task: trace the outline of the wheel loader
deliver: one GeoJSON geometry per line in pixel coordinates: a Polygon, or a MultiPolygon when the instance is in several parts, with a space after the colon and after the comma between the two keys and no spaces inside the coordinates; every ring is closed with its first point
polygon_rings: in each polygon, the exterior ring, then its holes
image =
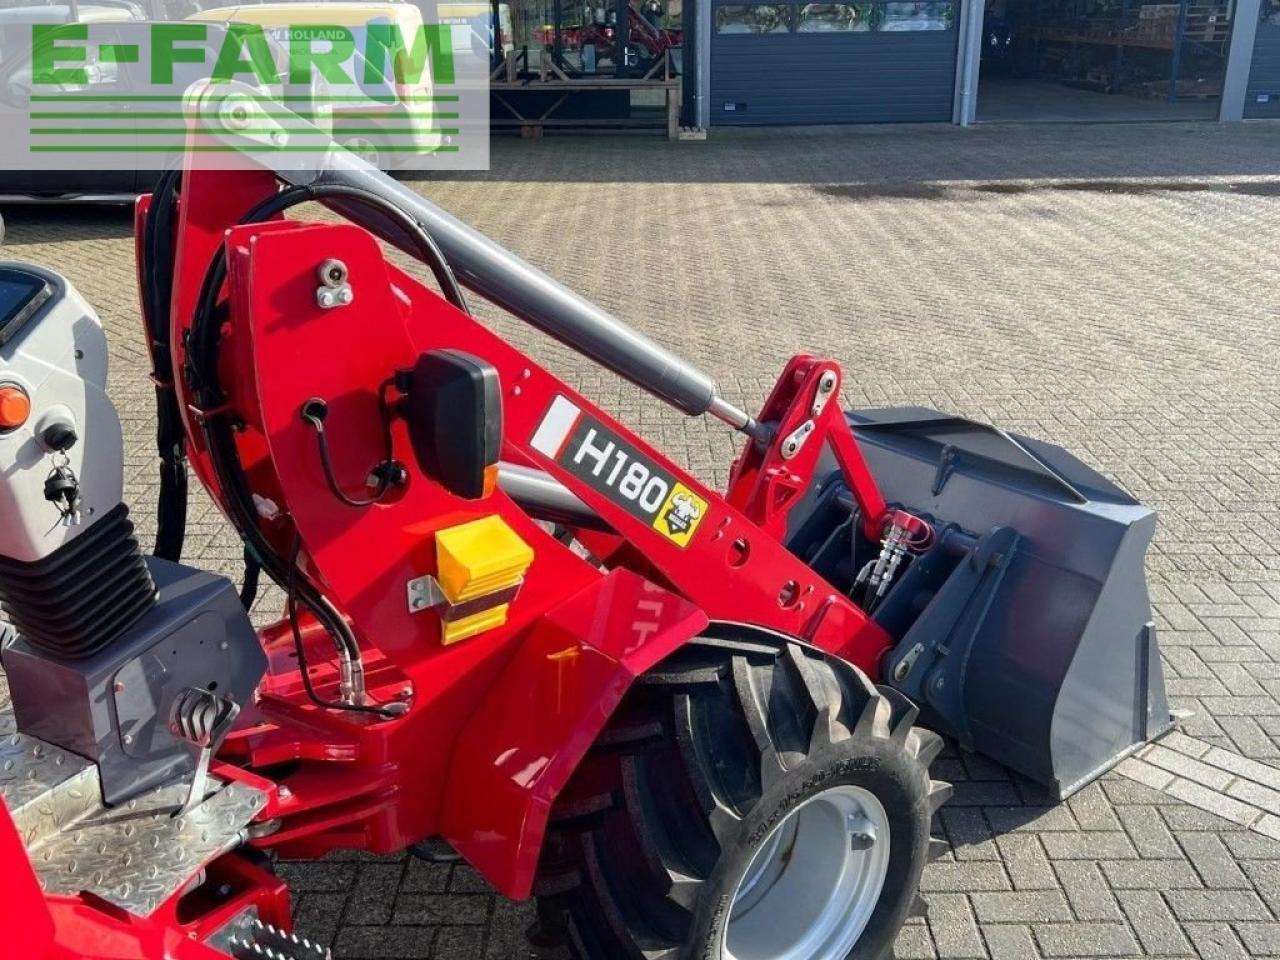
{"type": "Polygon", "coordinates": [[[288,885],[272,870],[273,855],[308,858],[345,848],[390,855],[429,840],[447,844],[502,895],[537,900],[536,936],[584,960],[832,960],[885,957],[917,901],[921,872],[938,848],[930,823],[951,790],[929,772],[945,742],[986,756],[1064,798],[1171,726],[1142,566],[1156,518],[1117,486],[1055,445],[925,408],[844,410],[840,400],[849,371],[824,356],[795,355],[753,413],[721,394],[712,378],[351,154],[336,148],[308,169],[187,167],[167,175],[135,211],[139,302],[157,402],[157,538],[145,552],[122,494],[122,425],[106,389],[107,344],[100,318],[66,278],[43,265],[0,262],[0,596],[7,619],[0,704],[0,940],[29,958],[320,960],[328,950],[292,932],[288,885]],[[481,296],[689,416],[709,416],[742,435],[726,489],[716,491],[473,316],[466,292],[481,296]],[[190,476],[206,489],[245,547],[241,583],[182,562],[190,476]],[[258,628],[248,614],[264,573],[286,597],[278,619],[258,628]]]}

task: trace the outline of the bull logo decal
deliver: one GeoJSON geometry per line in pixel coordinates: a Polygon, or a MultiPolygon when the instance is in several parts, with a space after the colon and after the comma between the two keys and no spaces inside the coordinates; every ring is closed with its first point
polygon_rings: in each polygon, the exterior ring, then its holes
{"type": "Polygon", "coordinates": [[[689,496],[683,493],[676,492],[669,501],[669,506],[663,517],[669,533],[674,536],[684,535],[691,531],[702,512],[702,508],[689,496]]]}

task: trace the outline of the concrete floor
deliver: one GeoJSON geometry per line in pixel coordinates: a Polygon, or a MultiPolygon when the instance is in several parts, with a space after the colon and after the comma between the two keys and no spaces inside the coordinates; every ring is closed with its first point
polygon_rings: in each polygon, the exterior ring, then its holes
{"type": "Polygon", "coordinates": [[[1128,122],[1209,120],[1217,118],[1218,101],[1191,100],[1170,104],[1163,100],[1144,98],[1123,94],[1112,94],[1070,87],[1055,81],[984,76],[980,80],[976,111],[976,122],[1034,122],[1128,122]]]}
{"type": "MultiPolygon", "coordinates": [[[[1274,252],[1280,248],[1280,125],[1153,124],[813,129],[719,133],[703,144],[669,144],[653,136],[496,141],[491,172],[422,180],[415,187],[717,376],[729,400],[755,409],[791,352],[820,351],[844,362],[848,405],[926,404],[1062,443],[1158,510],[1161,518],[1148,566],[1171,697],[1195,742],[1280,775],[1280,301],[1274,252]]],[[[983,758],[950,752],[935,771],[958,788],[935,827],[951,849],[924,877],[929,917],[909,923],[897,948],[901,960],[1156,957],[1210,960],[1280,957],[1280,841],[1169,794],[1113,773],[1060,806],[983,758]]],[[[531,911],[497,899],[470,868],[338,852],[321,862],[284,862],[303,932],[331,943],[341,960],[516,960],[530,955],[521,937],[531,911]]],[[[112,343],[111,391],[126,425],[128,494],[148,543],[155,492],[152,402],[134,284],[130,217],[120,210],[10,209],[5,257],[33,259],[65,272],[101,312],[112,343]]],[[[682,417],[485,306],[485,319],[716,486],[725,482],[735,438],[714,423],[682,417]]],[[[241,548],[205,499],[196,498],[188,543],[190,560],[237,576],[241,548]]],[[[1163,760],[1194,780],[1211,776],[1185,756],[1163,760]]],[[[1253,795],[1280,815],[1280,791],[1253,795]]]]}

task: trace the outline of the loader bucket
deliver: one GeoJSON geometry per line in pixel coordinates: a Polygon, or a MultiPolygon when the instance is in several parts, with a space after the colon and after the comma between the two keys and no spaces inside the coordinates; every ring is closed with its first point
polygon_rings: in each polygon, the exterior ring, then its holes
{"type": "Polygon", "coordinates": [[[935,521],[938,545],[912,563],[874,615],[899,641],[886,658],[882,675],[921,705],[942,730],[974,750],[1047,786],[1059,798],[1073,793],[1171,725],[1144,571],[1144,556],[1155,527],[1155,513],[1061,448],[920,407],[849,413],[849,420],[864,455],[887,500],[935,521]]]}

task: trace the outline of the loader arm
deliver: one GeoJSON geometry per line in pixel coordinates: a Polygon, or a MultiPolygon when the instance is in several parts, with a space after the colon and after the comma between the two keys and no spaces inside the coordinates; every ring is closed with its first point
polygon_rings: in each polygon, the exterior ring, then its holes
{"type": "MultiPolygon", "coordinates": [[[[274,807],[289,849],[313,854],[354,837],[385,851],[442,831],[506,894],[527,896],[546,815],[557,793],[633,678],[697,633],[709,618],[753,622],[837,652],[872,671],[889,640],[881,628],[765,531],[568,385],[386,260],[372,237],[355,226],[281,221],[243,225],[226,222],[229,195],[252,207],[258,181],[190,171],[183,186],[176,253],[182,278],[210,235],[225,236],[228,293],[226,349],[237,375],[228,384],[226,409],[237,411],[236,451],[260,494],[271,498],[282,519],[260,524],[261,535],[282,556],[298,550],[308,572],[352,625],[368,675],[371,704],[393,699],[409,709],[391,720],[351,725],[358,759],[329,765],[322,790],[301,773],[282,779],[291,799],[274,807]],[[609,528],[608,540],[627,544],[643,561],[608,574],[550,535],[500,488],[478,501],[452,495],[414,461],[405,423],[393,426],[393,446],[409,477],[395,495],[372,509],[337,502],[325,478],[315,436],[299,413],[315,397],[328,403],[325,430],[332,473],[353,491],[383,455],[378,413],[379,389],[391,375],[440,349],[462,351],[493,365],[502,388],[503,458],[539,467],[609,528]],[[533,549],[507,622],[461,643],[442,644],[442,617],[403,601],[411,583],[439,573],[433,544],[441,532],[484,517],[498,517],[533,549]],[[350,306],[326,310],[316,302],[316,268],[335,258],[345,265],[354,297],[350,306]],[[517,690],[531,699],[527,727],[494,721],[517,690]],[[381,768],[391,797],[339,784],[366,778],[372,764],[381,768]],[[533,752],[556,760],[535,778],[509,758],[533,752]],[[510,803],[464,804],[461,796],[501,796],[506,789],[510,803]],[[679,615],[659,628],[653,616],[662,609],[679,615]]],[[[175,382],[194,433],[193,458],[225,510],[228,499],[200,441],[212,412],[198,407],[181,374],[189,331],[175,332],[175,382]]],[[[286,749],[290,726],[233,737],[229,757],[262,769],[283,749],[303,753],[302,740],[286,749]]],[[[276,700],[297,696],[297,685],[278,675],[258,709],[270,719],[276,700]]],[[[174,302],[196,302],[182,279],[174,302]]],[[[315,633],[317,664],[323,658],[323,634],[315,633]]],[[[343,726],[340,712],[325,718],[326,725],[343,726]]]]}
{"type": "Polygon", "coordinates": [[[334,149],[317,170],[186,170],[166,176],[136,210],[139,280],[159,411],[160,531],[153,556],[141,551],[122,498],[122,435],[106,389],[106,340],[98,317],[62,277],[31,265],[0,265],[45,301],[5,325],[3,385],[32,413],[0,432],[0,493],[18,521],[0,530],[0,597],[18,632],[4,641],[0,716],[7,813],[0,821],[0,858],[41,955],[141,960],[263,956],[319,960],[326,952],[291,936],[287,891],[259,851],[315,857],[343,847],[388,854],[442,836],[503,894],[525,899],[540,876],[559,892],[542,904],[586,958],[741,954],[733,943],[773,943],[772,955],[843,957],[887,950],[910,909],[930,845],[929,822],[951,791],[929,774],[945,734],[1067,796],[1170,726],[1142,565],[1155,514],[1059,448],[929,410],[843,411],[843,369],[829,358],[793,357],[756,417],[723,398],[714,380],[349,153],[334,149]],[[465,286],[687,415],[709,414],[744,435],[726,494],[715,491],[470,314],[465,286]],[[243,585],[181,564],[189,466],[244,545],[243,585]],[[260,630],[248,618],[262,572],[286,594],[284,616],[260,630]],[[323,202],[341,221],[300,219],[299,206],[323,202]],[[379,239],[412,255],[412,270],[388,258],[379,239]],[[71,589],[90,567],[97,582],[71,589]]]}

